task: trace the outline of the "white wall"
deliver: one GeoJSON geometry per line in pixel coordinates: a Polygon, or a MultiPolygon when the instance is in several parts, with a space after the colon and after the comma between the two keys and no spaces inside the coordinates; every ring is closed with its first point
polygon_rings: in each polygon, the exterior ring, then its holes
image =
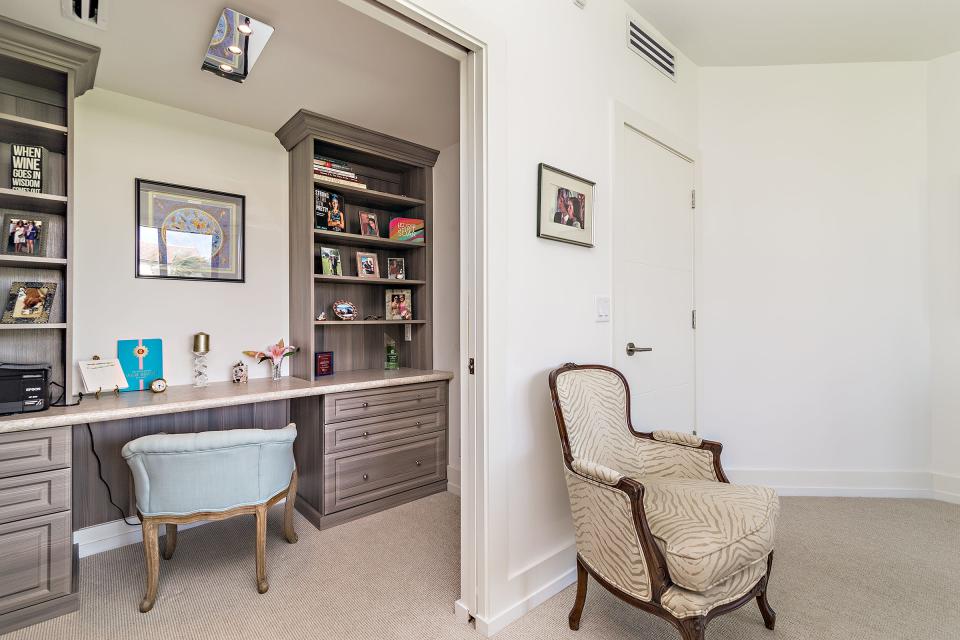
{"type": "Polygon", "coordinates": [[[698,368],[703,381],[698,416],[702,435],[725,443],[725,463],[735,479],[758,481],[807,493],[826,486],[830,492],[916,494],[927,487],[930,450],[929,372],[930,342],[926,284],[926,98],[924,62],[701,69],[700,138],[703,177],[700,216],[702,237],[698,309],[698,368]]]}
{"type": "Polygon", "coordinates": [[[460,451],[461,417],[460,387],[462,382],[460,356],[460,224],[459,143],[441,150],[433,172],[434,194],[434,219],[432,244],[433,250],[433,296],[434,368],[454,372],[454,377],[449,383],[448,478],[451,490],[458,493],[460,488],[460,451]]]}
{"type": "MultiPolygon", "coordinates": [[[[83,276],[75,279],[75,355],[79,360],[92,356],[115,357],[118,338],[162,338],[164,342],[164,375],[171,384],[191,383],[192,335],[203,330],[211,335],[210,380],[229,380],[231,364],[242,358],[249,363],[252,377],[269,376],[268,364],[258,365],[240,355],[243,349],[261,349],[283,337],[288,333],[288,203],[287,154],[272,134],[95,88],[80,98],[76,106],[76,183],[75,271],[83,276]],[[134,278],[135,177],[246,195],[246,280],[244,284],[143,279],[134,278]]],[[[75,372],[76,388],[81,389],[79,375],[75,372]]]]}
{"type": "Polygon", "coordinates": [[[960,323],[960,83],[960,53],[932,61],[928,66],[928,143],[930,242],[929,249],[932,364],[931,378],[932,430],[932,465],[934,488],[942,498],[960,502],[960,421],[960,323]]]}
{"type": "Polygon", "coordinates": [[[676,84],[627,49],[624,39],[627,7],[621,0],[590,1],[582,11],[571,2],[492,0],[480,3],[421,0],[416,3],[488,44],[488,146],[489,200],[487,268],[489,337],[487,362],[479,362],[489,378],[488,448],[487,527],[480,542],[486,562],[477,612],[478,629],[493,632],[572,580],[575,552],[558,438],[547,386],[547,371],[567,361],[610,362],[610,325],[593,322],[594,295],[610,293],[610,210],[612,105],[615,98],[689,140],[696,140],[696,68],[681,55],[676,84]],[[541,161],[596,181],[596,248],[588,249],[536,238],[537,165],[541,161]]]}

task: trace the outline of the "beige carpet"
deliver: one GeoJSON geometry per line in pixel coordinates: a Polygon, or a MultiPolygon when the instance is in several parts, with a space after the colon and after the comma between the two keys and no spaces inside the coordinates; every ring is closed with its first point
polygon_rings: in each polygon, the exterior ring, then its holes
{"type": "MultiPolygon", "coordinates": [[[[456,622],[451,607],[459,592],[459,501],[449,494],[441,494],[320,533],[298,517],[299,543],[290,546],[281,539],[279,511],[271,515],[268,544],[269,593],[256,594],[253,561],[253,518],[239,518],[182,532],[176,557],[161,564],[160,596],[153,612],[139,615],[143,566],[139,544],[84,559],[81,563],[82,606],[79,612],[4,636],[3,640],[149,638],[165,639],[328,638],[383,640],[396,638],[480,640],[475,631],[456,622]]],[[[708,640],[914,640],[960,639],[960,506],[928,501],[798,498],[784,498],[771,600],[779,615],[776,632],[766,631],[754,604],[712,622],[707,633],[708,640]]],[[[625,605],[591,583],[580,632],[570,632],[565,623],[574,592],[569,588],[496,636],[502,640],[521,640],[575,638],[579,640],[675,640],[679,637],[668,624],[625,605]]]]}

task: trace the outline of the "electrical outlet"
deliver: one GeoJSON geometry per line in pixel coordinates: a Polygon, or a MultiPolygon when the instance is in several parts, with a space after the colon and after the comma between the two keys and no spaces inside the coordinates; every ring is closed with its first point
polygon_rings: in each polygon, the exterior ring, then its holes
{"type": "Polygon", "coordinates": [[[596,304],[596,312],[595,321],[599,323],[604,322],[609,322],[610,318],[611,300],[609,296],[596,296],[595,302],[596,304]]]}
{"type": "Polygon", "coordinates": [[[404,340],[408,342],[412,340],[412,325],[408,324],[404,324],[404,340]]]}

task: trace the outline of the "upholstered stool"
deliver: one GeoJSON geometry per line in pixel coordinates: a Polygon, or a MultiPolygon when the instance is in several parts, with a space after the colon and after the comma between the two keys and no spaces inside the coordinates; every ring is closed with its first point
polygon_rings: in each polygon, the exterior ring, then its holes
{"type": "Polygon", "coordinates": [[[142,524],[147,575],[145,595],[140,605],[140,612],[148,612],[155,604],[159,574],[158,526],[166,524],[165,559],[170,559],[175,551],[178,525],[204,520],[220,520],[243,514],[256,514],[256,570],[258,592],[265,593],[268,589],[265,560],[267,509],[285,497],[284,536],[290,544],[298,541],[293,526],[293,514],[297,485],[293,446],[297,433],[295,425],[291,424],[284,428],[272,430],[252,429],[215,431],[187,434],[159,434],[142,437],[127,443],[122,450],[122,455],[131,468],[134,479],[138,515],[142,524]]]}

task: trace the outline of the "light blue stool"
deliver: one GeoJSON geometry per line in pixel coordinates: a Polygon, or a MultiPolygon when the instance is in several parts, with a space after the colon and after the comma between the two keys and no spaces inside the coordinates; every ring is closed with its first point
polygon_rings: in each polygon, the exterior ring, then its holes
{"type": "Polygon", "coordinates": [[[130,467],[134,478],[138,516],[141,520],[147,571],[146,592],[139,608],[144,614],[153,607],[157,596],[159,573],[158,526],[166,524],[165,559],[170,559],[175,551],[178,525],[204,520],[220,520],[243,514],[256,514],[256,566],[258,591],[262,594],[268,590],[265,561],[267,509],[285,497],[284,535],[289,544],[298,541],[293,526],[293,512],[297,487],[297,475],[292,446],[297,435],[296,426],[291,424],[281,430],[245,429],[184,434],[159,434],[142,437],[125,444],[121,453],[130,467]]]}

